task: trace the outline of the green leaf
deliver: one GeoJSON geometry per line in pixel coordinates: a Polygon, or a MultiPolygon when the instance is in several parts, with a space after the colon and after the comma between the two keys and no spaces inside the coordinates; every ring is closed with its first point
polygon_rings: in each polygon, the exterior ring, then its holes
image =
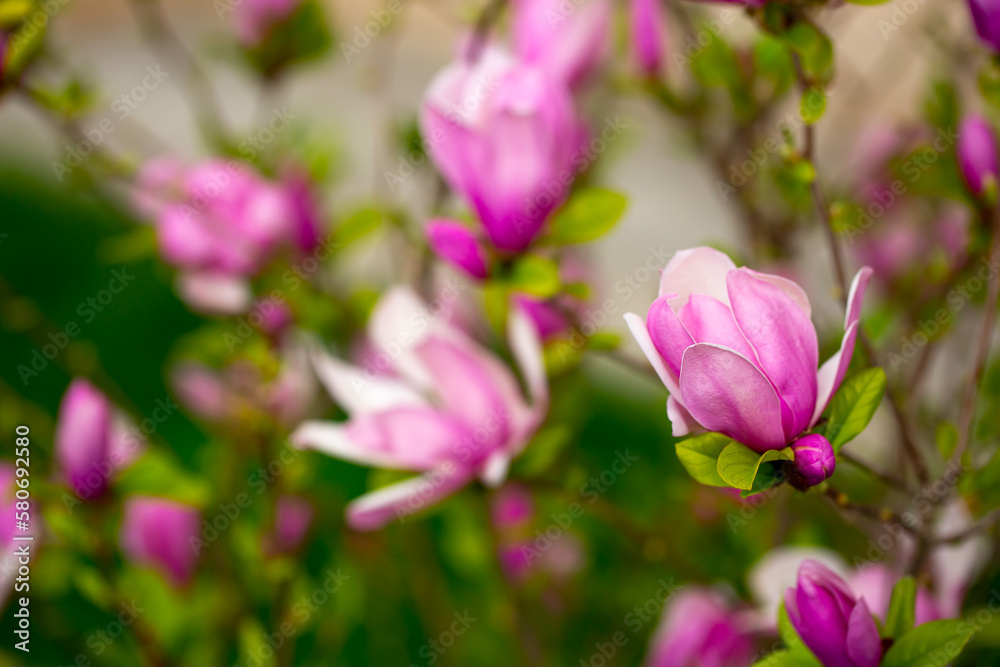
{"type": "Polygon", "coordinates": [[[946,460],[950,459],[958,442],[958,432],[956,427],[949,422],[943,422],[936,428],[935,441],[942,456],[946,460]]]}
{"type": "Polygon", "coordinates": [[[803,94],[800,105],[800,113],[803,121],[809,124],[814,124],[821,118],[826,108],[827,100],[826,96],[823,90],[817,87],[811,87],[803,94]]]}
{"type": "Polygon", "coordinates": [[[687,439],[676,444],[677,456],[691,477],[702,484],[719,487],[726,487],[730,485],[717,473],[718,459],[723,450],[734,441],[720,433],[707,433],[687,439]]]}
{"type": "Polygon", "coordinates": [[[816,658],[809,654],[797,653],[789,651],[780,650],[772,653],[755,663],[752,667],[822,667],[816,658]]]}
{"type": "Polygon", "coordinates": [[[833,47],[828,37],[816,26],[808,22],[800,21],[792,25],[782,36],[787,44],[798,55],[803,71],[812,82],[819,83],[829,81],[833,74],[834,58],[833,47]]]}
{"type": "Polygon", "coordinates": [[[342,248],[366,236],[376,230],[382,222],[384,217],[382,211],[374,207],[359,209],[337,225],[335,235],[338,248],[342,248]]]}
{"type": "Polygon", "coordinates": [[[872,368],[860,372],[845,380],[831,403],[831,412],[825,435],[837,454],[843,445],[851,441],[865,429],[881,402],[886,386],[886,377],[882,368],[872,368]]]}
{"type": "MultiPolygon", "coordinates": [[[[756,492],[754,483],[762,464],[780,460],[792,460],[793,456],[789,447],[783,450],[769,450],[763,454],[759,454],[741,443],[733,442],[722,451],[718,458],[717,471],[719,476],[731,486],[740,489],[756,492]]],[[[775,473],[769,468],[763,472],[769,476],[775,473]]]]}
{"type": "Polygon", "coordinates": [[[778,97],[791,87],[795,80],[795,73],[794,64],[787,50],[781,41],[769,35],[764,35],[753,45],[753,54],[754,70],[757,77],[769,81],[772,85],[771,98],[778,97]]]}
{"type": "Polygon", "coordinates": [[[952,619],[926,623],[912,630],[897,640],[884,657],[880,667],[922,667],[928,663],[929,656],[934,655],[936,664],[950,664],[958,657],[972,636],[973,632],[968,623],[960,619],[952,619]]]}
{"type": "Polygon", "coordinates": [[[524,450],[524,454],[514,462],[512,472],[519,478],[528,478],[535,477],[546,472],[559,457],[571,440],[572,432],[566,425],[561,424],[546,427],[539,431],[524,450]]]}
{"type": "Polygon", "coordinates": [[[558,273],[558,266],[554,260],[534,255],[524,255],[515,263],[508,278],[509,285],[512,289],[525,292],[534,296],[545,298],[549,298],[555,295],[560,289],[560,281],[558,273]]]}
{"type": "Polygon", "coordinates": [[[884,630],[884,636],[888,638],[900,638],[912,630],[915,622],[916,582],[912,577],[905,577],[896,584],[893,590],[886,618],[884,630]]]}
{"type": "Polygon", "coordinates": [[[546,241],[557,245],[576,244],[588,242],[598,238],[611,230],[621,218],[626,208],[627,200],[623,194],[596,188],[586,188],[575,193],[570,200],[554,215],[546,241]]]}

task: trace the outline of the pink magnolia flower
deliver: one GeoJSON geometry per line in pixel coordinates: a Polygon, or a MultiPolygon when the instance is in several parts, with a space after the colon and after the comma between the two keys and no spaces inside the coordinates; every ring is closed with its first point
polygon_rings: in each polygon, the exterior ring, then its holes
{"type": "Polygon", "coordinates": [[[446,67],[432,82],[425,97],[420,119],[422,134],[433,148],[429,153],[446,181],[477,213],[492,243],[502,251],[521,251],[531,243],[551,213],[566,199],[572,178],[571,162],[574,151],[580,146],[581,128],[568,87],[537,66],[518,62],[497,47],[487,46],[475,62],[460,60],[446,67]]]}
{"type": "Polygon", "coordinates": [[[995,50],[1000,50],[1000,3],[995,0],[969,0],[969,5],[976,31],[983,42],[995,50]]]}
{"type": "Polygon", "coordinates": [[[970,115],[963,120],[959,129],[956,151],[959,167],[971,191],[980,196],[991,182],[996,187],[1000,170],[995,133],[986,119],[978,115],[970,115]]]}
{"type": "Polygon", "coordinates": [[[389,522],[395,516],[403,517],[450,494],[477,477],[491,486],[503,482],[510,460],[522,450],[543,419],[547,409],[548,394],[540,343],[533,328],[521,312],[514,310],[509,318],[508,337],[511,351],[525,379],[531,404],[521,395],[517,379],[503,363],[439,317],[432,317],[420,299],[406,287],[388,289],[376,306],[368,327],[373,346],[384,351],[390,375],[376,375],[317,351],[314,360],[315,370],[335,401],[350,415],[346,423],[305,421],[291,436],[292,443],[360,464],[421,472],[420,476],[368,494],[352,502],[347,511],[348,523],[357,530],[373,530],[389,522]]]}
{"type": "Polygon", "coordinates": [[[584,3],[568,3],[561,0],[515,0],[512,30],[516,55],[524,62],[538,65],[554,77],[564,81],[572,88],[582,84],[601,64],[609,51],[611,24],[611,7],[608,0],[590,0],[584,3]]]}
{"type": "Polygon", "coordinates": [[[668,601],[659,625],[652,638],[649,653],[645,662],[646,667],[748,667],[751,661],[754,645],[753,639],[724,598],[714,590],[698,587],[688,587],[679,592],[668,601]]]}
{"type": "Polygon", "coordinates": [[[147,164],[138,176],[135,203],[140,212],[154,219],[162,257],[169,263],[189,272],[210,274],[217,282],[220,276],[240,277],[253,276],[283,246],[309,250],[316,244],[316,214],[299,179],[283,183],[267,181],[248,165],[237,161],[209,160],[187,170],[171,158],[160,158],[147,164]]]}
{"type": "Polygon", "coordinates": [[[476,234],[465,225],[459,222],[445,219],[433,219],[426,224],[426,232],[430,246],[439,257],[476,280],[484,280],[489,274],[489,263],[487,253],[476,234]]]}
{"type": "Polygon", "coordinates": [[[125,501],[123,518],[120,530],[120,541],[122,550],[128,559],[139,565],[150,566],[164,574],[173,586],[180,587],[188,584],[197,567],[198,556],[191,542],[200,538],[200,513],[197,508],[181,503],[155,497],[135,496],[125,501]]]}
{"type": "Polygon", "coordinates": [[[668,37],[663,7],[660,0],[629,0],[629,11],[632,47],[635,60],[642,72],[648,75],[654,75],[658,73],[662,65],[664,51],[666,50],[668,37]]]}
{"type": "Polygon", "coordinates": [[[817,422],[845,376],[854,349],[863,297],[872,272],[867,266],[857,274],[850,289],[842,348],[817,371],[818,344],[808,297],[799,285],[785,278],[736,267],[727,255],[706,246],[677,252],[662,273],[658,298],[651,304],[646,320],[632,313],[624,315],[631,332],[670,393],[666,407],[676,436],[682,436],[699,427],[722,433],[759,452],[785,447],[817,422]]]}
{"type": "Polygon", "coordinates": [[[104,493],[114,472],[126,466],[137,457],[141,450],[128,436],[129,422],[114,407],[107,397],[86,379],[76,378],[72,382],[63,397],[60,405],[55,435],[55,456],[60,474],[80,498],[88,499],[97,497],[104,493]]]}
{"type": "Polygon", "coordinates": [[[253,48],[259,46],[267,37],[275,26],[289,17],[301,4],[303,0],[243,0],[236,5],[235,24],[238,39],[246,48],[253,48]]]}

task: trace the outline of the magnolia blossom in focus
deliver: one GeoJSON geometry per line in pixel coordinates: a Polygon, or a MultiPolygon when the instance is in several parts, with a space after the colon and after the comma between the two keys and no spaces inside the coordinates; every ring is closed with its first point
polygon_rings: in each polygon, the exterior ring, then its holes
{"type": "Polygon", "coordinates": [[[274,27],[286,19],[298,8],[303,0],[243,0],[236,4],[235,21],[237,35],[240,42],[247,48],[253,48],[259,46],[265,39],[274,27]]]}
{"type": "Polygon", "coordinates": [[[577,117],[569,89],[541,67],[517,61],[499,48],[487,45],[475,63],[460,59],[435,76],[426,94],[420,117],[422,134],[433,148],[429,153],[446,181],[474,210],[493,244],[502,251],[521,251],[531,243],[553,211],[566,199],[573,176],[572,157],[582,142],[582,126],[577,117]]]}
{"type": "Polygon", "coordinates": [[[659,625],[652,638],[649,654],[645,663],[646,667],[746,667],[750,665],[754,647],[753,639],[735,612],[719,592],[699,587],[687,587],[676,594],[666,605],[659,625]]]}
{"type": "Polygon", "coordinates": [[[537,65],[554,77],[564,81],[572,88],[582,84],[601,64],[609,51],[611,33],[611,6],[609,0],[592,0],[569,3],[559,0],[514,0],[513,31],[515,54],[524,62],[537,65]]]}
{"type": "Polygon", "coordinates": [[[548,393],[540,342],[533,327],[518,309],[511,309],[507,342],[528,387],[531,404],[522,397],[517,378],[499,359],[429,310],[410,289],[398,286],[385,292],[371,315],[368,332],[372,344],[389,366],[381,376],[317,352],[314,358],[315,371],[336,402],[350,415],[347,423],[305,422],[291,436],[292,443],[360,464],[421,472],[420,476],[370,493],[352,502],[347,511],[348,524],[361,531],[379,528],[397,516],[404,517],[450,494],[477,477],[491,486],[504,480],[510,460],[521,451],[543,419],[547,409],[548,393]]]}
{"type": "Polygon", "coordinates": [[[200,513],[197,508],[181,503],[155,497],[135,496],[125,501],[123,518],[120,530],[120,544],[125,557],[139,566],[150,566],[164,574],[170,583],[176,587],[184,586],[190,581],[197,567],[198,557],[196,550],[192,546],[192,541],[200,539],[201,521],[200,513]]]}
{"type": "Polygon", "coordinates": [[[850,289],[844,333],[840,349],[817,372],[818,344],[808,297],[800,286],[785,278],[736,267],[727,255],[706,246],[677,252],[662,273],[658,298],[651,304],[646,320],[632,313],[624,315],[631,332],[670,393],[666,406],[676,436],[683,436],[700,427],[722,433],[759,452],[786,447],[817,422],[845,376],[854,349],[863,297],[872,272],[867,266],[857,274],[850,289]]]}
{"type": "Polygon", "coordinates": [[[318,241],[317,217],[308,192],[296,178],[282,183],[265,180],[248,165],[236,161],[210,160],[187,169],[171,158],[160,158],[147,164],[138,175],[135,203],[140,212],[154,220],[161,255],[166,261],[182,270],[180,289],[195,307],[208,311],[230,314],[248,306],[250,293],[242,280],[258,273],[282,247],[309,251],[318,241]]]}
{"type": "Polygon", "coordinates": [[[119,413],[105,395],[84,378],[75,378],[63,396],[59,409],[54,442],[56,463],[60,474],[80,498],[88,499],[100,496],[106,489],[113,473],[133,461],[141,451],[138,443],[127,436],[129,425],[127,419],[119,413]]]}
{"type": "Polygon", "coordinates": [[[969,0],[969,4],[976,31],[983,41],[994,49],[1000,52],[1000,3],[995,0],[969,0]]]}
{"type": "Polygon", "coordinates": [[[667,47],[667,33],[663,7],[660,0],[629,0],[629,11],[632,47],[635,60],[642,72],[651,76],[657,74],[662,66],[663,54],[667,47]]]}
{"type": "Polygon", "coordinates": [[[787,589],[785,596],[785,607],[791,622],[801,639],[825,667],[878,667],[882,656],[882,641],[870,608],[864,598],[856,597],[844,580],[820,563],[809,560],[800,565],[796,587],[787,589]]]}
{"type": "Polygon", "coordinates": [[[971,191],[979,196],[991,185],[996,188],[1000,168],[998,160],[996,137],[987,119],[977,115],[970,115],[963,120],[959,129],[956,151],[959,167],[971,191]]]}

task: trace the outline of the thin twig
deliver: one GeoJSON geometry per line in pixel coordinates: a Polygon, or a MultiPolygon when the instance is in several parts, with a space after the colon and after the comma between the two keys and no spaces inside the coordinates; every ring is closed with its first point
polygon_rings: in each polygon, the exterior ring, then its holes
{"type": "Polygon", "coordinates": [[[843,460],[874,477],[878,479],[888,486],[905,494],[911,494],[913,492],[909,485],[903,480],[891,474],[876,470],[864,462],[845,451],[841,451],[840,456],[843,460]]]}
{"type": "MultiPolygon", "coordinates": [[[[972,436],[980,386],[984,376],[992,341],[997,312],[997,302],[1000,297],[1000,271],[994,271],[990,277],[987,295],[986,308],[976,350],[971,380],[967,385],[961,408],[958,430],[958,441],[954,452],[950,460],[951,464],[959,463],[967,450],[972,436]]],[[[1000,207],[995,207],[992,213],[992,235],[989,258],[991,262],[1000,252],[1000,207]]]]}
{"type": "Polygon", "coordinates": [[[1000,508],[997,508],[984,516],[970,526],[956,533],[941,537],[936,538],[932,541],[938,545],[959,543],[972,536],[991,527],[1000,521],[1000,508]]]}

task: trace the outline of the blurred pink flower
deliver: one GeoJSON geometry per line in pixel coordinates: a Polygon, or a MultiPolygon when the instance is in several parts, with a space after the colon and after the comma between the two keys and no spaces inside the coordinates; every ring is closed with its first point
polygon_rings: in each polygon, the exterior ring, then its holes
{"type": "Polygon", "coordinates": [[[492,518],[495,525],[502,528],[508,528],[522,524],[530,520],[534,516],[535,508],[534,500],[529,490],[519,484],[506,484],[499,489],[492,500],[492,518]]]}
{"type": "Polygon", "coordinates": [[[984,117],[977,115],[968,115],[961,123],[958,134],[956,152],[960,170],[973,194],[982,195],[989,184],[996,186],[1000,168],[998,164],[996,137],[990,124],[984,117]]]}
{"type": "Polygon", "coordinates": [[[629,13],[633,56],[641,71],[647,75],[652,76],[656,75],[662,66],[663,56],[667,47],[668,37],[663,7],[660,0],[629,0],[629,13]]]}
{"type": "Polygon", "coordinates": [[[264,179],[247,164],[235,161],[209,160],[186,170],[173,158],[165,157],[147,163],[138,176],[134,198],[138,211],[154,219],[161,253],[165,260],[184,271],[208,276],[201,281],[188,286],[188,291],[210,303],[213,291],[223,303],[231,306],[240,294],[232,279],[256,275],[281,247],[292,247],[307,251],[316,244],[317,213],[300,178],[285,182],[272,182],[264,179]],[[225,276],[230,276],[230,283],[221,282],[225,276]]]}
{"type": "Polygon", "coordinates": [[[522,397],[517,379],[501,360],[434,315],[409,288],[395,287],[384,293],[370,318],[368,333],[374,346],[390,359],[391,373],[379,376],[333,358],[317,350],[314,359],[315,371],[336,402],[350,415],[346,423],[311,421],[303,423],[290,437],[294,444],[364,465],[422,472],[421,476],[372,492],[352,502],[347,511],[348,524],[361,531],[379,528],[397,516],[405,516],[456,491],[477,476],[493,487],[503,481],[510,461],[523,448],[543,419],[548,405],[547,384],[538,336],[523,314],[515,310],[509,317],[508,338],[511,351],[525,379],[532,405],[522,397]]]}
{"type": "Polygon", "coordinates": [[[126,435],[131,423],[118,412],[104,394],[84,378],[75,378],[61,400],[55,434],[55,456],[59,473],[81,499],[95,498],[104,493],[114,472],[132,462],[142,449],[126,435]]]}
{"type": "Polygon", "coordinates": [[[488,274],[488,257],[485,249],[480,242],[476,234],[465,225],[459,222],[445,219],[434,219],[427,222],[426,231],[429,244],[436,254],[445,261],[477,280],[485,279],[488,274]]]}
{"type": "MultiPolygon", "coordinates": [[[[847,580],[851,589],[857,596],[865,599],[871,612],[884,623],[889,607],[892,591],[901,578],[900,574],[884,564],[872,564],[855,571],[847,580]]],[[[917,590],[915,623],[919,625],[944,618],[932,594],[924,586],[917,590]]]]}
{"type": "Polygon", "coordinates": [[[235,23],[237,36],[241,44],[248,48],[254,48],[260,45],[275,26],[289,17],[303,1],[301,0],[242,0],[236,4],[235,23]]]}
{"type": "Polygon", "coordinates": [[[164,574],[174,587],[185,586],[191,579],[197,567],[198,557],[190,541],[200,539],[200,511],[196,508],[179,502],[153,497],[135,496],[126,500],[120,532],[121,547],[126,557],[137,565],[150,566],[164,574]]]}
{"type": "Polygon", "coordinates": [[[746,667],[750,666],[754,645],[752,636],[741,626],[738,615],[731,610],[726,600],[718,593],[709,589],[697,587],[687,587],[674,595],[666,604],[659,625],[652,638],[645,666],[650,667],[746,667]]]}
{"type": "Polygon", "coordinates": [[[676,436],[682,436],[699,427],[723,433],[759,452],[783,448],[816,423],[842,381],[854,350],[862,302],[872,271],[866,267],[857,274],[851,287],[841,349],[817,371],[818,343],[808,298],[801,286],[784,278],[736,267],[727,255],[706,246],[677,252],[662,273],[658,299],[651,305],[646,320],[632,313],[624,315],[632,333],[670,393],[666,407],[676,436]]]}
{"type": "Polygon", "coordinates": [[[311,503],[303,498],[292,496],[281,496],[276,503],[273,529],[264,537],[265,550],[273,554],[288,554],[296,552],[302,544],[308,532],[314,516],[315,511],[311,503]]]}
{"type": "Polygon", "coordinates": [[[517,293],[512,298],[513,302],[532,320],[541,338],[546,340],[563,332],[570,326],[570,321],[566,314],[555,304],[549,300],[543,299],[524,293],[517,293]]]}
{"type": "Polygon", "coordinates": [[[518,62],[495,46],[487,46],[474,64],[461,59],[442,70],[429,85],[421,113],[421,131],[433,150],[429,153],[448,184],[474,209],[493,244],[502,251],[520,251],[526,248],[539,232],[551,213],[566,199],[574,174],[571,168],[572,153],[580,146],[582,124],[578,120],[569,88],[537,66],[518,62]]]}
{"type": "Polygon", "coordinates": [[[539,66],[552,76],[566,82],[571,89],[579,86],[602,64],[609,50],[612,24],[610,0],[593,0],[569,3],[562,0],[514,0],[513,34],[515,54],[524,62],[539,66]]]}
{"type": "Polygon", "coordinates": [[[969,5],[976,31],[983,42],[996,51],[1000,51],[1000,3],[995,0],[969,0],[969,5]]]}

